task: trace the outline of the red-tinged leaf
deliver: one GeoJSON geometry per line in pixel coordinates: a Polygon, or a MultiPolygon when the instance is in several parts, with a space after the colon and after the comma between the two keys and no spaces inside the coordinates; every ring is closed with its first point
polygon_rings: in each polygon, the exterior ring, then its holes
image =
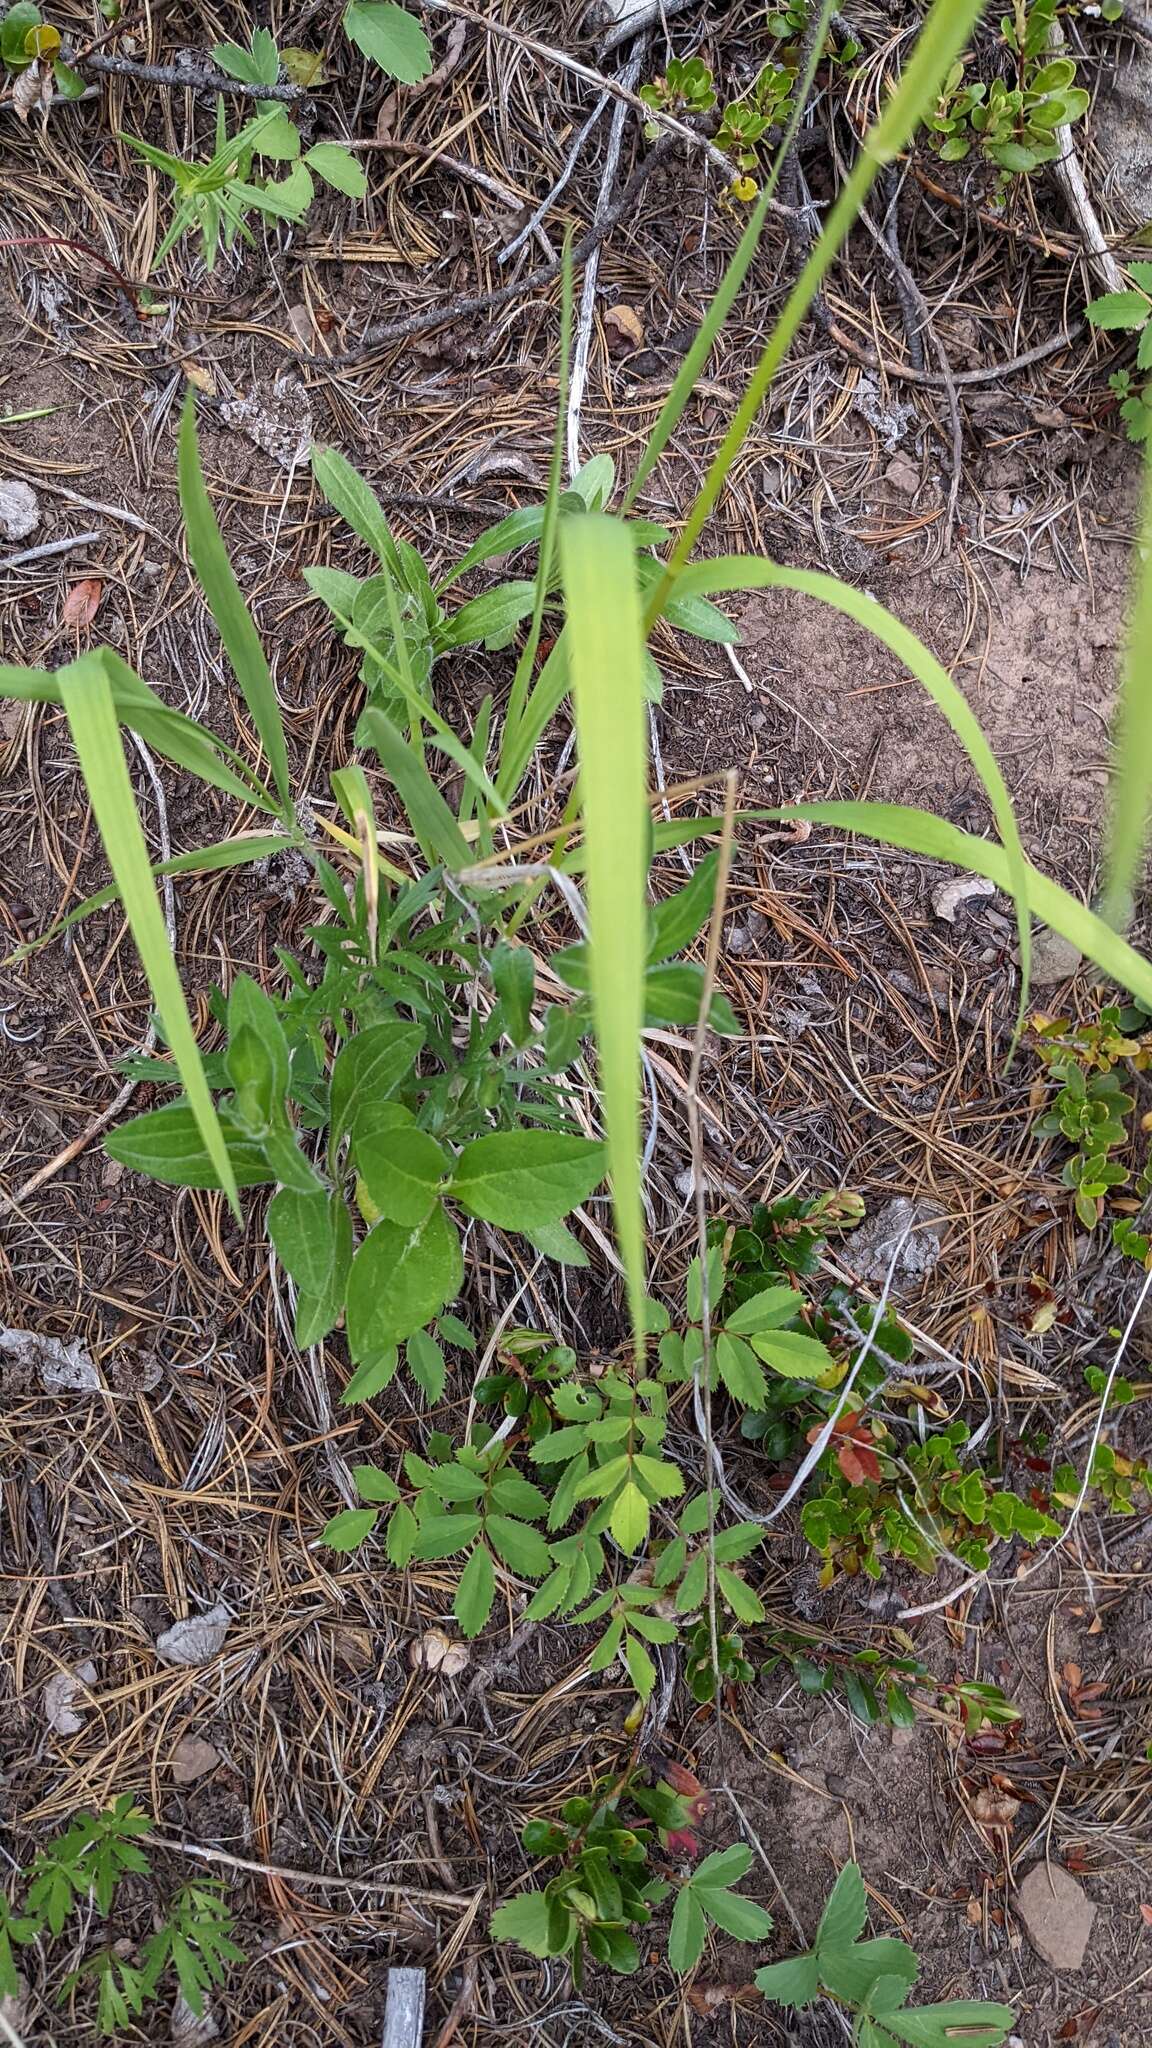
{"type": "MultiPolygon", "coordinates": [[[[862,1419],[862,1411],[846,1411],[835,1420],[832,1432],[834,1438],[843,1435],[851,1435],[857,1432],[858,1427],[866,1441],[871,1441],[871,1432],[862,1419]]],[[[811,1443],[817,1440],[826,1425],[822,1421],[813,1426],[807,1434],[807,1441],[811,1443]]]]}
{"type": "Polygon", "coordinates": [[[674,1792],[694,1797],[705,1789],[701,1782],[692,1771],[674,1760],[670,1760],[663,1763],[660,1774],[674,1792]]]}
{"type": "Polygon", "coordinates": [[[1152,1927],[1152,1905],[1145,1903],[1140,1903],[1139,1910],[1142,1918],[1147,1926],[1152,1927]]]}
{"type": "Polygon", "coordinates": [[[674,1859],[694,1861],[699,1854],[699,1841],[691,1829],[661,1831],[661,1840],[669,1856],[674,1859]]]}
{"type": "Polygon", "coordinates": [[[91,578],[83,580],[72,587],[65,600],[61,615],[61,624],[81,632],[90,626],[96,617],[102,598],[104,586],[102,580],[91,578]]]}
{"type": "Polygon", "coordinates": [[[839,1445],[837,1452],[837,1459],[841,1471],[850,1484],[857,1485],[867,1482],[878,1483],[881,1478],[881,1469],[877,1455],[869,1446],[853,1441],[839,1445]]]}

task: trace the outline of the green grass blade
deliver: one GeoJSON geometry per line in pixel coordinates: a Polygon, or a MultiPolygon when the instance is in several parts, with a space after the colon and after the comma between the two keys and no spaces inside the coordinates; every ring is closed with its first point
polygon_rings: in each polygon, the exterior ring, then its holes
{"type": "Polygon", "coordinates": [[[541,736],[557,712],[569,689],[569,637],[566,625],[561,631],[542,668],[516,732],[503,748],[497,786],[502,800],[510,806],[541,736]]]}
{"type": "Polygon", "coordinates": [[[1115,722],[1116,771],[1109,824],[1105,893],[1101,914],[1120,931],[1130,922],[1133,889],[1138,877],[1152,809],[1152,442],[1148,442],[1145,451],[1141,531],[1136,553],[1135,597],[1126,634],[1120,697],[1115,722]]]}
{"type": "Polygon", "coordinates": [[[637,1359],[643,1362],[645,1273],[640,1134],[640,1041],[648,928],[646,893],[648,831],[646,729],[643,689],[643,634],[633,544],[626,525],[596,513],[562,522],[560,551],[567,610],[585,828],[592,987],[601,1091],[618,1243],[624,1267],[637,1359]]]}
{"type": "MultiPolygon", "coordinates": [[[[676,575],[692,551],[724,487],[729,472],[753,424],[778,369],[852,227],[879,171],[892,161],[912,135],[919,120],[934,106],[947,70],[963,48],[983,9],[983,0],[935,0],[894,93],[860,147],[856,161],[789,296],[683,528],[669,567],[667,581],[676,575]]],[[[662,605],[654,600],[648,617],[658,616],[662,605]]]]}
{"type": "MultiPolygon", "coordinates": [[[[869,839],[942,860],[986,876],[1007,892],[1011,890],[1011,869],[1005,847],[967,833],[931,813],[907,806],[864,802],[845,802],[793,806],[755,814],[762,819],[804,818],[853,832],[869,839]]],[[[1143,1004],[1152,1009],[1152,965],[1102,918],[1029,864],[1028,893],[1035,915],[1061,934],[1143,1004]]]]}
{"type": "Polygon", "coordinates": [[[152,876],[107,676],[98,658],[87,654],[59,672],[61,694],[95,818],[168,1043],[199,1130],[235,1214],[240,1215],[235,1178],[199,1052],[152,876]]]}
{"type": "Polygon", "coordinates": [[[0,698],[10,701],[60,703],[60,691],[56,676],[48,672],[0,663],[0,698]]]}
{"type": "Polygon", "coordinates": [[[202,475],[197,436],[194,393],[190,388],[185,402],[180,429],[178,465],[179,494],[186,526],[189,553],[271,769],[282,816],[291,821],[292,801],[283,721],[273,681],[257,630],[237,584],[202,475]]]}
{"type": "MultiPolygon", "coordinates": [[[[149,868],[153,878],[218,871],[272,857],[290,848],[304,849],[306,843],[302,835],[252,833],[240,835],[174,856],[149,868]]],[[[22,943],[10,957],[13,961],[25,959],[45,946],[67,929],[117,900],[119,890],[113,885],[109,885],[85,899],[33,940],[22,943]]]]}
{"type": "Polygon", "coordinates": [[[835,0],[822,0],[819,23],[810,39],[806,70],[795,86],[793,110],[759,198],[733,256],[679,370],[653,428],[621,509],[625,512],[631,510],[645,482],[673,434],[744,281],[759,244],[768,210],[807,104],[814,75],[825,45],[835,0]]]}
{"type": "Polygon", "coordinates": [[[789,569],[760,558],[728,557],[705,560],[684,570],[674,586],[677,594],[707,594],[755,588],[785,588],[808,595],[852,618],[885,644],[911,671],[942,712],[967,753],[985,788],[1005,849],[1016,916],[1021,968],[1021,994],[1016,1026],[1017,1037],[1024,1021],[1030,980],[1031,938],[1028,868],[1011,799],[999,765],[967,700],[939,661],[905,625],[867,594],[823,573],[789,569]]]}
{"type": "MultiPolygon", "coordinates": [[[[970,835],[933,814],[913,807],[867,802],[829,803],[743,811],[737,814],[737,823],[787,822],[800,818],[840,828],[879,843],[939,859],[988,877],[1007,892],[1010,888],[1007,853],[997,842],[970,835]]],[[[1152,965],[1097,914],[1028,863],[1028,892],[1035,914],[1052,929],[1059,932],[1144,1005],[1152,1009],[1152,965]]],[[[655,819],[652,829],[653,850],[664,851],[716,836],[723,830],[723,816],[713,813],[689,819],[655,819]]],[[[578,849],[561,863],[565,872],[579,874],[584,868],[584,849],[578,849]]]]}
{"type": "Polygon", "coordinates": [[[394,784],[404,804],[414,837],[449,868],[456,869],[470,864],[472,853],[449,807],[433,783],[416,748],[381,710],[370,707],[363,713],[357,730],[374,748],[385,771],[394,784]]]}
{"type": "Polygon", "coordinates": [[[562,489],[564,441],[569,385],[573,300],[570,232],[565,239],[563,255],[559,366],[554,434],[538,557],[534,607],[525,642],[518,659],[506,712],[501,744],[501,766],[505,750],[516,740],[521,728],[541,636],[544,607],[552,575],[562,489]]]}

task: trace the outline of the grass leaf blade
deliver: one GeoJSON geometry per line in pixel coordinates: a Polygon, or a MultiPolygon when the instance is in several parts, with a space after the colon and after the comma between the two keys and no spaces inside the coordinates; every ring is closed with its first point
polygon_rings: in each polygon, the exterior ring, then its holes
{"type": "Polygon", "coordinates": [[[560,541],[579,747],[586,846],[592,989],[603,1109],[618,1242],[623,1262],[638,1360],[643,1360],[645,1274],[640,1135],[640,1050],[648,920],[646,893],[648,827],[646,738],[643,687],[644,638],[632,540],[625,525],[602,515],[592,514],[562,523],[560,541]]]}
{"type": "Polygon", "coordinates": [[[235,1177],[207,1081],[153,880],[106,672],[99,654],[84,655],[58,673],[61,693],[94,815],[167,1041],[175,1059],[188,1100],[206,1148],[236,1216],[240,1214],[235,1177]]]}
{"type": "Polygon", "coordinates": [[[1022,1028],[1028,997],[1031,956],[1029,873],[1012,801],[997,760],[968,701],[941,664],[909,628],[866,593],[823,573],[785,568],[768,560],[735,556],[705,560],[685,570],[674,587],[677,595],[754,588],[786,588],[811,597],[845,614],[874,635],[902,661],[937,705],[963,746],[985,789],[1006,853],[1010,878],[1008,887],[1015,904],[1021,971],[1021,993],[1015,1033],[1022,1028]]]}
{"type": "Polygon", "coordinates": [[[1126,633],[1120,697],[1115,722],[1115,756],[1117,767],[1110,814],[1106,868],[1107,879],[1102,914],[1119,931],[1130,922],[1132,891],[1138,876],[1152,808],[1152,442],[1146,443],[1141,530],[1135,555],[1136,573],[1135,598],[1126,633]]]}
{"type": "Polygon", "coordinates": [[[257,630],[239,589],[203,479],[196,426],[194,392],[189,389],[181,420],[178,463],[179,494],[186,526],[189,554],[268,760],[283,815],[290,819],[293,812],[283,719],[272,678],[257,630]]]}

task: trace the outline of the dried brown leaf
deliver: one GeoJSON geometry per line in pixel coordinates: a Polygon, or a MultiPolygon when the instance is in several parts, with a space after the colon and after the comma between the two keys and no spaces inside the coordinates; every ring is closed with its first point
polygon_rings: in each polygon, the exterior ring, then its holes
{"type": "Polygon", "coordinates": [[[104,584],[100,579],[90,578],[81,581],[72,587],[66,598],[62,609],[61,624],[78,632],[86,630],[94,621],[103,596],[104,584]]]}

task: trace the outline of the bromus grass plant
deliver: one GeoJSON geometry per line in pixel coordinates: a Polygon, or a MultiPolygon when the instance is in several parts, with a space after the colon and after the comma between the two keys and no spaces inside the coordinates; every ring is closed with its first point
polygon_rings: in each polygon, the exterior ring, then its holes
{"type": "MultiPolygon", "coordinates": [[[[763,1530],[717,1500],[708,1438],[712,1394],[777,1423],[780,1388],[804,1390],[826,1521],[808,1531],[826,1558],[868,1570],[901,1541],[891,1507],[904,1467],[868,1423],[866,1362],[880,1319],[824,1334],[792,1274],[732,1292],[732,1245],[710,1242],[704,1209],[681,1322],[648,1292],[641,1115],[642,1042],[649,1026],[739,1032],[707,969],[676,958],[715,920],[735,824],[801,818],[987,874],[1014,898],[1025,1014],[1033,916],[1059,930],[1143,1005],[1152,1008],[1152,968],[1121,931],[1142,853],[1152,778],[1147,670],[1152,650],[1152,556],[1142,557],[1125,664],[1107,915],[1098,915],[1027,862],[1004,777],[963,694],[926,646],[873,599],[838,580],[751,557],[693,558],[772,380],[873,185],[930,112],[980,13],[979,0],[939,0],[803,266],[677,539],[633,514],[643,485],[670,440],[754,256],[782,158],[776,160],[726,276],[619,503],[611,463],[597,456],[562,489],[561,445],[571,281],[566,279],[558,425],[546,503],[499,521],[438,585],[343,456],[314,451],[316,484],[373,557],[370,575],[312,569],[308,581],[361,658],[365,697],[353,760],[333,771],[330,812],[295,790],[274,682],[203,486],[191,395],[181,424],[179,479],[190,556],[262,747],[262,772],[198,722],[172,710],[109,648],[55,672],[0,668],[0,694],[64,706],[114,880],[67,921],[120,900],[150,984],[163,1051],[132,1070],[179,1093],[108,1136],[113,1157],[170,1185],[221,1189],[238,1213],[242,1187],[268,1187],[267,1232],[295,1291],[295,1342],[312,1347],[342,1324],[352,1367],[343,1398],[371,1400],[403,1364],[431,1403],[444,1391],[446,1350],[475,1341],[458,1307],[470,1246],[487,1232],[508,1233],[557,1262],[588,1261],[583,1225],[607,1178],[632,1335],[625,1352],[593,1375],[549,1335],[530,1332],[481,1386],[463,1439],[435,1431],[392,1472],[366,1463],[323,1534],[333,1552],[364,1544],[383,1570],[458,1558],[454,1613],[467,1634],[483,1629],[501,1585],[533,1588],[528,1614],[596,1625],[591,1669],[622,1661],[637,1697],[637,1729],[664,1651],[681,1642],[703,1701],[751,1666],[743,1634],[764,1619],[749,1569],[763,1530]],[[915,807],[865,802],[810,804],[737,816],[653,817],[644,702],[660,690],[649,638],[662,621],[711,642],[735,637],[715,597],[787,588],[864,627],[902,660],[952,728],[985,788],[998,837],[981,838],[915,807]],[[307,935],[320,967],[281,951],[275,990],[240,975],[213,1002],[222,1048],[204,1051],[194,1035],[132,799],[120,729],[268,822],[166,863],[161,873],[218,870],[291,847],[310,860],[321,908],[307,935]],[[517,807],[537,747],[568,698],[574,710],[580,776],[556,832],[524,839],[517,807]],[[503,647],[527,627],[506,701],[486,694],[468,730],[454,730],[436,706],[436,665],[462,646],[503,647]],[[653,904],[647,878],[656,851],[718,839],[677,895],[653,904]],[[670,1407],[684,1387],[701,1405],[705,1468],[690,1471],[669,1440],[670,1407]],[[579,935],[545,960],[533,949],[532,908],[554,889],[579,935]],[[524,574],[456,604],[458,578],[498,556],[533,550],[524,574]],[[375,813],[371,763],[392,797],[387,831],[375,813]],[[450,805],[434,772],[444,762],[457,794],[450,805]]],[[[620,1811],[629,1776],[524,1846],[561,1860],[560,1876],[500,1909],[495,1929],[542,1953],[636,1967],[633,1937],[673,1885],[672,1961],[693,1968],[713,1927],[755,1942],[768,1930],[764,1910],[734,1890],[753,1870],[744,1845],[721,1847],[678,1876],[676,1844],[660,1846],[670,1877],[646,1878],[647,1844],[620,1811]]],[[[1012,2023],[1007,2007],[904,2008],[913,1973],[898,1944],[859,1942],[864,1901],[842,1880],[809,1956],[761,1988],[801,2003],[822,1988],[850,2005],[865,2048],[960,2039],[991,2048],[1012,2023]]],[[[974,1570],[997,1535],[1045,1536],[1045,1514],[960,1467],[944,1439],[910,1468],[905,1540],[928,1565],[957,1541],[974,1570]]]]}

